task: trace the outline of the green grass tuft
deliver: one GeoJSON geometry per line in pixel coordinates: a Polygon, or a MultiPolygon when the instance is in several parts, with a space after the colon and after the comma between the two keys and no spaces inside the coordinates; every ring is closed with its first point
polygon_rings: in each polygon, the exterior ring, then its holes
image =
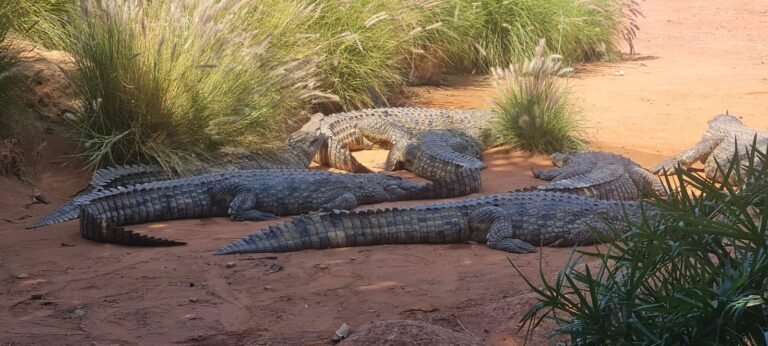
{"type": "Polygon", "coordinates": [[[540,300],[524,315],[523,322],[529,326],[529,335],[544,319],[555,321],[554,335],[567,337],[573,345],[595,344],[618,345],[638,344],[651,345],[765,345],[768,340],[768,225],[768,166],[764,164],[768,148],[756,148],[752,146],[747,166],[741,167],[736,160],[722,167],[723,176],[734,177],[719,184],[708,180],[699,173],[678,169],[675,176],[667,179],[667,186],[675,188],[667,200],[659,198],[649,203],[660,211],[658,220],[627,221],[631,231],[625,234],[614,231],[617,240],[605,250],[579,251],[572,256],[553,282],[542,272],[543,285],[528,283],[540,300]],[[591,265],[578,265],[586,259],[597,260],[591,265]]]}
{"type": "Polygon", "coordinates": [[[559,78],[569,74],[573,69],[561,67],[560,57],[556,55],[544,56],[545,41],[541,40],[537,48],[533,59],[523,63],[512,64],[507,68],[497,68],[492,70],[494,83],[498,90],[498,94],[494,100],[494,112],[498,115],[492,130],[502,144],[533,153],[567,152],[581,148],[584,144],[580,134],[580,118],[575,106],[570,102],[568,89],[559,78]]]}
{"type": "Polygon", "coordinates": [[[302,107],[316,99],[313,92],[316,71],[313,61],[306,59],[287,59],[270,46],[271,33],[239,30],[248,12],[243,9],[247,2],[225,0],[214,4],[209,1],[199,0],[182,2],[159,0],[146,4],[141,1],[127,1],[121,4],[104,5],[97,1],[89,3],[82,20],[72,33],[76,71],[71,77],[82,100],[81,115],[77,121],[78,135],[85,153],[96,166],[134,162],[156,162],[169,168],[181,168],[187,163],[224,145],[246,145],[269,146],[279,142],[286,130],[296,126],[289,118],[301,116],[302,107]]]}
{"type": "Polygon", "coordinates": [[[14,99],[14,92],[18,87],[19,80],[15,70],[19,63],[18,51],[12,44],[10,36],[13,29],[15,20],[17,13],[10,7],[2,7],[0,10],[0,109],[5,110],[16,103],[14,99]]]}
{"type": "Polygon", "coordinates": [[[617,38],[633,39],[637,25],[633,20],[640,14],[634,1],[614,0],[575,1],[571,0],[455,0],[442,3],[441,12],[447,29],[455,34],[450,37],[444,37],[439,44],[450,66],[460,71],[471,72],[475,71],[484,72],[495,66],[503,66],[523,60],[537,45],[541,38],[546,39],[552,51],[562,56],[568,61],[590,61],[615,58],[618,54],[617,38]],[[625,36],[626,26],[631,24],[631,32],[625,36]]]}
{"type": "Polygon", "coordinates": [[[65,33],[66,28],[71,21],[75,20],[77,16],[77,2],[70,0],[6,0],[12,3],[6,8],[15,13],[15,18],[13,21],[13,29],[16,34],[24,38],[50,49],[64,49],[68,46],[67,37],[65,33]]]}

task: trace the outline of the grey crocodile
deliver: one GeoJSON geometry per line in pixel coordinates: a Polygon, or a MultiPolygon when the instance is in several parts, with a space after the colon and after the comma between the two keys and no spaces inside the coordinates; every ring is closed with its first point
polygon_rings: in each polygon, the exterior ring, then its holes
{"type": "Polygon", "coordinates": [[[276,224],[230,244],[216,251],[216,255],[256,252],[281,252],[369,245],[432,243],[452,243],[470,241],[485,242],[489,248],[516,253],[535,252],[535,245],[550,246],[588,245],[604,239],[594,235],[602,233],[607,238],[614,234],[610,229],[611,224],[621,231],[627,231],[626,217],[634,221],[640,220],[644,209],[638,201],[608,201],[568,194],[545,191],[529,191],[492,195],[452,202],[435,203],[407,208],[393,208],[315,213],[293,217],[288,221],[276,224]]]}
{"type": "Polygon", "coordinates": [[[555,153],[550,156],[556,168],[548,169],[531,169],[534,177],[552,182],[537,186],[538,189],[558,192],[571,193],[593,198],[609,200],[634,200],[647,196],[665,196],[667,192],[659,178],[631,160],[620,155],[606,152],[585,151],[565,154],[561,153],[555,153]]]}
{"type": "Polygon", "coordinates": [[[404,108],[378,108],[332,114],[318,119],[316,129],[320,133],[327,135],[329,139],[319,152],[315,159],[318,163],[335,168],[353,172],[370,172],[368,168],[359,163],[351,154],[350,150],[360,146],[366,146],[370,144],[361,129],[383,122],[389,122],[397,124],[414,133],[430,130],[449,129],[459,129],[467,135],[477,139],[482,139],[486,134],[492,115],[489,111],[459,110],[402,107],[404,108]]]}
{"type": "MultiPolygon", "coordinates": [[[[719,115],[708,121],[708,126],[707,130],[700,140],[692,147],[687,149],[671,158],[660,163],[651,170],[655,174],[670,174],[674,172],[674,168],[680,166],[688,168],[698,161],[704,162],[704,171],[707,178],[717,181],[722,181],[722,177],[718,170],[718,164],[722,165],[723,169],[727,169],[727,165],[736,155],[742,166],[747,163],[749,148],[754,144],[760,149],[768,147],[768,131],[762,131],[748,128],[736,117],[727,113],[719,115]]],[[[757,162],[758,167],[762,166],[763,162],[757,162]]]]}
{"type": "Polygon", "coordinates": [[[175,245],[184,243],[140,235],[119,226],[155,221],[222,216],[228,216],[234,220],[262,221],[284,215],[290,215],[319,210],[348,210],[362,204],[417,198],[426,184],[414,183],[399,177],[385,174],[346,174],[306,170],[244,170],[209,174],[173,180],[161,181],[98,192],[95,197],[80,206],[80,230],[83,237],[90,240],[130,245],[175,245]]]}
{"type": "Polygon", "coordinates": [[[429,192],[424,191],[424,198],[445,198],[462,196],[480,191],[481,185],[480,170],[485,167],[480,158],[483,145],[473,138],[458,130],[428,130],[420,132],[415,132],[404,127],[386,120],[377,122],[372,122],[359,126],[360,132],[367,138],[377,141],[382,141],[392,145],[384,168],[390,170],[406,169],[431,182],[429,192]]]}
{"type": "Polygon", "coordinates": [[[79,192],[77,196],[63,204],[25,228],[29,229],[36,228],[75,219],[79,216],[80,206],[98,195],[97,192],[120,187],[173,179],[186,176],[191,176],[223,171],[257,169],[292,169],[307,168],[314,156],[327,138],[323,135],[315,132],[308,132],[300,130],[291,135],[286,145],[276,150],[273,155],[262,155],[250,152],[242,152],[224,153],[218,157],[208,159],[201,165],[192,167],[182,172],[176,171],[170,172],[157,165],[126,165],[103,168],[94,172],[91,181],[87,187],[79,192]]]}

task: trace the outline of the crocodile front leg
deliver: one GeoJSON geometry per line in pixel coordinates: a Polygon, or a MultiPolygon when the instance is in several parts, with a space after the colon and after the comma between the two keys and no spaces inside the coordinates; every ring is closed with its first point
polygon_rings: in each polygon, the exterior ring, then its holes
{"type": "Polygon", "coordinates": [[[352,210],[360,204],[354,194],[350,193],[345,193],[343,194],[320,208],[320,211],[345,210],[352,210]]]}
{"type": "Polygon", "coordinates": [[[719,145],[723,142],[724,137],[720,136],[717,136],[707,133],[694,146],[671,158],[660,163],[650,171],[655,174],[666,175],[674,173],[674,169],[679,166],[687,168],[697,161],[704,161],[714,150],[719,145]]]}
{"type": "Polygon", "coordinates": [[[531,168],[532,173],[535,178],[548,181],[551,181],[564,172],[564,169],[559,167],[555,167],[550,169],[545,169],[531,168]]]}
{"type": "Polygon", "coordinates": [[[255,194],[250,192],[241,192],[235,196],[229,206],[228,213],[231,219],[235,221],[264,221],[278,218],[278,216],[272,213],[260,211],[256,209],[256,201],[255,194]]]}
{"type": "Polygon", "coordinates": [[[469,217],[472,230],[476,233],[487,232],[486,241],[488,248],[514,253],[530,253],[535,252],[535,246],[520,239],[514,237],[511,217],[503,208],[497,207],[483,207],[472,212],[469,217]]]}

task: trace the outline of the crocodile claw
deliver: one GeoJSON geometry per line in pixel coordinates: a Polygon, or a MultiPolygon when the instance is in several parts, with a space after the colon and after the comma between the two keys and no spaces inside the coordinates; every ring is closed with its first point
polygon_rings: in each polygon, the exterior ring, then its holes
{"type": "Polygon", "coordinates": [[[512,253],[532,253],[536,251],[536,247],[531,244],[526,242],[519,239],[509,238],[505,238],[487,245],[493,249],[504,251],[512,253]]]}

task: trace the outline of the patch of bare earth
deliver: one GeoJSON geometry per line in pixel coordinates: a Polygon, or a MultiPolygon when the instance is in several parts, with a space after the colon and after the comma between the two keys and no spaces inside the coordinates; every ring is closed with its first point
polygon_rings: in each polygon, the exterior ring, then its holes
{"type": "MultiPolygon", "coordinates": [[[[449,330],[433,337],[449,337],[455,333],[495,345],[520,345],[524,339],[518,321],[536,299],[507,261],[512,260],[526,276],[538,278],[540,264],[546,276],[553,277],[572,250],[542,247],[537,254],[519,255],[497,252],[477,244],[378,246],[273,254],[212,257],[213,250],[272,222],[231,222],[223,217],[139,225],[138,230],[187,241],[189,246],[169,248],[136,248],[95,243],[80,238],[76,221],[32,231],[24,230],[24,226],[61,203],[84,186],[89,177],[80,164],[63,155],[73,152],[58,136],[43,132],[39,140],[48,143],[34,160],[27,156],[27,165],[34,161],[36,188],[51,197],[52,205],[30,204],[32,189],[13,178],[0,179],[0,344],[182,344],[326,345],[339,325],[347,322],[353,331],[349,338],[389,337],[385,330],[361,332],[371,322],[390,320],[416,320],[449,330]]],[[[768,27],[768,3],[744,0],[680,1],[648,0],[643,4],[645,16],[637,47],[644,58],[617,63],[584,66],[572,84],[582,106],[593,141],[591,147],[625,154],[647,167],[696,142],[709,118],[726,110],[744,117],[744,123],[757,128],[768,128],[768,49],[763,28],[768,27]]],[[[498,193],[538,183],[530,174],[530,168],[548,166],[546,158],[493,148],[484,154],[488,168],[483,173],[483,194],[498,193]]],[[[483,79],[454,76],[445,81],[453,86],[415,88],[419,105],[480,109],[494,93],[483,79]]],[[[356,153],[369,166],[385,160],[384,151],[356,153]]],[[[417,330],[409,327],[396,336],[405,340],[417,330]]],[[[545,341],[542,330],[534,336],[533,344],[545,341]]],[[[424,203],[414,200],[397,205],[424,203]]],[[[64,109],[68,100],[55,107],[64,109]]]]}

